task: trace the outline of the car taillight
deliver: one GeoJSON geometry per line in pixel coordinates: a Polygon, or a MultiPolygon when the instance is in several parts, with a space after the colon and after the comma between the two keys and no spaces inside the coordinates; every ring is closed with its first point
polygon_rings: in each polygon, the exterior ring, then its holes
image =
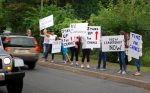
{"type": "Polygon", "coordinates": [[[37,52],[40,52],[40,48],[37,44],[35,47],[35,48],[37,52]]]}
{"type": "Polygon", "coordinates": [[[35,48],[37,52],[40,52],[40,47],[39,47],[37,42],[36,39],[37,38],[34,38],[35,48]]]}
{"type": "Polygon", "coordinates": [[[8,51],[9,47],[5,47],[4,50],[7,51],[8,51]]]}
{"type": "Polygon", "coordinates": [[[36,38],[34,38],[34,43],[37,45],[38,44],[36,40],[36,38]]]}
{"type": "Polygon", "coordinates": [[[6,36],[5,41],[6,42],[10,42],[10,40],[11,40],[9,36],[6,36]]]}

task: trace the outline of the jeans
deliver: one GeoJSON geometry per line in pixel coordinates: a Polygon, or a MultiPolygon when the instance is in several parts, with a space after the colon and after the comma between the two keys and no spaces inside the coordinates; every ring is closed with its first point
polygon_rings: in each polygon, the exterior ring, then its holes
{"type": "Polygon", "coordinates": [[[43,58],[44,56],[44,55],[46,51],[46,44],[43,44],[43,58]]]}
{"type": "Polygon", "coordinates": [[[45,50],[44,57],[47,61],[48,54],[50,49],[50,44],[45,44],[45,50]]]}
{"type": "Polygon", "coordinates": [[[63,61],[66,61],[66,53],[62,53],[62,57],[63,61]]]}
{"type": "Polygon", "coordinates": [[[137,71],[140,72],[140,59],[135,59],[135,64],[137,68],[137,71]]]}
{"type": "Polygon", "coordinates": [[[106,53],[104,51],[103,53],[101,49],[99,52],[98,59],[98,64],[97,68],[99,69],[101,64],[101,59],[103,59],[103,68],[106,69],[106,53]]]}
{"type": "Polygon", "coordinates": [[[120,51],[119,54],[119,61],[120,69],[121,71],[125,71],[126,70],[125,57],[125,52],[124,51],[120,51]]]}

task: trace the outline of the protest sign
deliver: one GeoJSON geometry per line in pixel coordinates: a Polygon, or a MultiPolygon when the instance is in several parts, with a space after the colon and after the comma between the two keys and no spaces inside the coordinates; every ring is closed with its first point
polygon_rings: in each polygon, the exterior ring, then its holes
{"type": "Polygon", "coordinates": [[[54,15],[50,15],[50,16],[43,18],[39,20],[39,24],[40,30],[42,30],[49,27],[54,25],[53,16],[54,15]]]}
{"type": "Polygon", "coordinates": [[[70,29],[74,36],[85,36],[87,31],[88,25],[88,23],[74,23],[70,24],[70,29]]]}
{"type": "Polygon", "coordinates": [[[128,55],[134,58],[139,59],[139,55],[140,57],[142,53],[142,36],[138,34],[132,33],[130,33],[130,37],[129,46],[128,55]]]}
{"type": "Polygon", "coordinates": [[[65,28],[61,30],[62,34],[62,38],[64,46],[64,48],[66,48],[75,46],[75,44],[72,32],[71,33],[70,28],[65,28]]]}
{"type": "Polygon", "coordinates": [[[121,51],[125,51],[124,38],[124,36],[123,35],[120,35],[116,36],[102,36],[102,51],[105,52],[110,52],[121,51]]]}
{"type": "Polygon", "coordinates": [[[61,40],[56,40],[58,41],[54,41],[52,45],[52,53],[57,53],[61,52],[61,40]]]}
{"type": "Polygon", "coordinates": [[[86,37],[86,42],[82,42],[87,44],[85,44],[86,46],[86,48],[100,48],[100,41],[101,31],[101,27],[99,26],[88,26],[86,37]]]}

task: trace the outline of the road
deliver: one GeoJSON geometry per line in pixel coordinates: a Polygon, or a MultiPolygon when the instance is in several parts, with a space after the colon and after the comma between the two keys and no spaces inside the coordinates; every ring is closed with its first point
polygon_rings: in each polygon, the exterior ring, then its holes
{"type": "MultiPolygon", "coordinates": [[[[26,73],[26,77],[24,79],[24,85],[23,92],[21,93],[150,93],[150,91],[132,86],[124,84],[117,83],[105,80],[98,79],[91,77],[81,75],[59,70],[53,69],[48,68],[40,66],[37,66],[35,70],[26,70],[25,68],[26,73]]],[[[5,87],[0,87],[0,93],[7,93],[7,91],[5,87]]]]}

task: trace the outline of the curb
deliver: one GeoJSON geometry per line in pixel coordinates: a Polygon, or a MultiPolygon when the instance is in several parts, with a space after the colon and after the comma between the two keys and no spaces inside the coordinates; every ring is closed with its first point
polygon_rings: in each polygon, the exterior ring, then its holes
{"type": "Polygon", "coordinates": [[[69,67],[71,66],[57,64],[53,63],[39,62],[38,64],[42,66],[49,67],[55,69],[57,69],[71,72],[80,74],[93,77],[101,79],[108,80],[120,83],[131,85],[142,88],[149,90],[150,90],[150,82],[148,82],[140,80],[133,79],[119,76],[107,74],[100,72],[91,71],[84,69],[73,67],[69,67]]]}

